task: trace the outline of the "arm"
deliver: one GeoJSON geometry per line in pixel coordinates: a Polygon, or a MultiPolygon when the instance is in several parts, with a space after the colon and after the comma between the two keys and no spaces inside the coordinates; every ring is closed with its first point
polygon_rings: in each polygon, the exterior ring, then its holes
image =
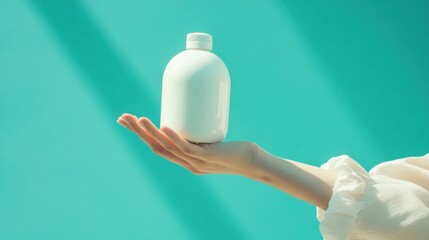
{"type": "Polygon", "coordinates": [[[326,210],[332,193],[332,189],[336,178],[336,172],[323,169],[310,165],[290,160],[277,157],[270,154],[256,144],[251,142],[228,142],[208,144],[194,144],[187,141],[170,128],[166,127],[159,129],[146,117],[138,118],[130,114],[124,114],[116,121],[135,133],[157,154],[176,164],[180,165],[195,174],[211,174],[216,173],[231,174],[235,174],[247,177],[275,187],[293,196],[326,210]]]}
{"type": "Polygon", "coordinates": [[[327,209],[329,201],[332,195],[332,191],[337,175],[335,171],[326,170],[318,167],[295,161],[274,156],[269,153],[262,148],[258,148],[254,158],[251,170],[246,173],[245,176],[252,179],[265,183],[281,190],[297,198],[305,201],[325,210],[327,209]]]}

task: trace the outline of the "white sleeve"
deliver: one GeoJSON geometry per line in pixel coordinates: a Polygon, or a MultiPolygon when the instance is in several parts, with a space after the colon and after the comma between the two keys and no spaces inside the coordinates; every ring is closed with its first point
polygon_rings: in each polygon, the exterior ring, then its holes
{"type": "MultiPolygon", "coordinates": [[[[320,222],[320,230],[325,240],[398,240],[402,239],[413,240],[429,240],[429,191],[423,187],[412,182],[390,176],[384,175],[376,171],[369,173],[361,166],[347,155],[332,158],[321,166],[323,169],[337,170],[338,174],[327,210],[317,208],[317,218],[320,222]]],[[[396,172],[398,164],[390,165],[396,172]]]]}

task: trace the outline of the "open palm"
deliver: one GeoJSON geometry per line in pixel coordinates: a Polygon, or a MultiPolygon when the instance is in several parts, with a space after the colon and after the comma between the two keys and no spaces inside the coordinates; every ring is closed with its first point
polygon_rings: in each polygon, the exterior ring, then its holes
{"type": "Polygon", "coordinates": [[[137,118],[136,116],[126,113],[119,117],[117,122],[137,134],[152,150],[156,154],[187,169],[195,174],[206,174],[221,173],[240,174],[247,171],[252,163],[253,157],[259,148],[255,143],[246,141],[234,142],[225,142],[205,144],[197,144],[189,142],[172,129],[168,127],[164,127],[159,129],[146,117],[137,118]]]}

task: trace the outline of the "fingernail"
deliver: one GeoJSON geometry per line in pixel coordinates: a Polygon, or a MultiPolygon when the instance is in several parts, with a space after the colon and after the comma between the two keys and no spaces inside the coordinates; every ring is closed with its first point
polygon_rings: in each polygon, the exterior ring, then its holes
{"type": "Polygon", "coordinates": [[[121,125],[121,126],[126,127],[125,125],[121,123],[119,119],[116,121],[116,122],[121,125]]]}

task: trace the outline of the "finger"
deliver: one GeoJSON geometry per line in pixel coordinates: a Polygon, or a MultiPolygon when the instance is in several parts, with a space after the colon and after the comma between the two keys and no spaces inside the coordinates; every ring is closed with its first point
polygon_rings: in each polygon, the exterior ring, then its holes
{"type": "Polygon", "coordinates": [[[159,131],[157,127],[147,118],[143,117],[137,120],[139,124],[156,140],[168,150],[170,151],[179,150],[175,144],[171,142],[171,140],[163,132],[159,131]]]}
{"type": "MultiPolygon", "coordinates": [[[[160,144],[148,131],[138,124],[136,116],[128,114],[124,114],[121,119],[128,128],[134,132],[148,145],[152,148],[165,147],[161,145],[160,144]]],[[[169,147],[168,146],[167,151],[169,147]]]]}
{"type": "Polygon", "coordinates": [[[118,123],[124,127],[132,131],[134,130],[130,127],[128,122],[126,121],[128,120],[126,120],[121,117],[120,116],[117,120],[117,124],[118,123]]]}
{"type": "Polygon", "coordinates": [[[139,135],[139,134],[143,133],[141,132],[147,133],[145,129],[141,128],[142,127],[135,123],[137,121],[137,117],[133,115],[129,114],[123,114],[122,117],[127,123],[128,127],[134,132],[139,135]]]}
{"type": "Polygon", "coordinates": [[[128,118],[132,118],[136,116],[134,116],[129,114],[124,114],[120,117],[120,119],[119,120],[121,124],[122,124],[131,131],[137,134],[138,134],[138,133],[131,124],[129,120],[127,119],[127,115],[128,115],[128,118]]]}
{"type": "Polygon", "coordinates": [[[187,155],[189,155],[195,157],[204,157],[204,158],[208,157],[208,152],[206,151],[201,147],[195,144],[193,144],[189,142],[185,139],[179,135],[172,129],[168,127],[165,126],[161,128],[161,131],[165,133],[181,151],[187,155]]]}
{"type": "Polygon", "coordinates": [[[131,127],[129,122],[127,118],[132,118],[133,116],[133,115],[126,113],[124,114],[123,114],[118,118],[117,122],[121,124],[125,124],[123,125],[133,131],[132,127],[131,127]]]}
{"type": "Polygon", "coordinates": [[[163,132],[158,129],[150,120],[150,119],[143,117],[141,117],[138,122],[151,136],[168,150],[177,156],[185,160],[198,169],[205,164],[204,160],[196,158],[192,156],[183,153],[173,141],[163,132]]]}
{"type": "Polygon", "coordinates": [[[202,174],[197,169],[188,162],[181,158],[173,154],[167,150],[162,146],[152,137],[143,129],[137,124],[135,124],[136,117],[131,115],[125,115],[121,119],[124,124],[138,135],[151,149],[154,153],[163,157],[170,161],[179,165],[187,169],[193,173],[198,174],[202,174]]]}
{"type": "Polygon", "coordinates": [[[170,161],[183,167],[190,171],[192,173],[198,175],[207,174],[211,172],[200,169],[207,164],[200,159],[198,159],[182,154],[180,151],[174,143],[172,143],[176,150],[176,151],[181,153],[181,154],[175,154],[164,149],[149,133],[144,130],[141,132],[137,126],[131,123],[138,119],[134,115],[128,114],[123,114],[120,118],[121,122],[129,129],[134,132],[151,148],[153,152],[165,158],[170,161]]]}
{"type": "MultiPolygon", "coordinates": [[[[173,143],[164,143],[164,145],[159,142],[153,135],[140,125],[137,118],[133,115],[125,115],[124,118],[127,122],[131,129],[148,145],[149,145],[154,152],[159,155],[168,156],[173,156],[178,157],[185,161],[188,163],[190,162],[170,152],[174,145],[173,143]],[[165,153],[164,154],[164,150],[168,152],[172,154],[165,153]]],[[[187,165],[191,165],[193,164],[189,164],[187,165]]]]}
{"type": "Polygon", "coordinates": [[[196,168],[188,162],[181,158],[164,149],[161,145],[156,145],[155,143],[156,148],[152,148],[152,150],[155,154],[159,155],[164,158],[178,165],[187,169],[193,173],[194,173],[198,172],[196,168]]]}

